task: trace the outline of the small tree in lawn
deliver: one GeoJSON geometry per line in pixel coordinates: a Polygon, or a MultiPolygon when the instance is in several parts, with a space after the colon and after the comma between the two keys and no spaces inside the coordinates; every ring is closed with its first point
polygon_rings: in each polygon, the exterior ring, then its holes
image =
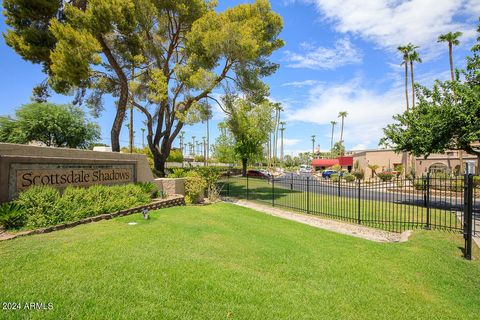
{"type": "Polygon", "coordinates": [[[70,105],[59,105],[48,103],[31,103],[22,106],[16,110],[16,115],[15,119],[0,118],[0,142],[17,143],[23,144],[35,141],[43,142],[46,146],[76,148],[89,148],[91,144],[100,139],[100,129],[98,125],[87,120],[84,112],[81,108],[70,105]]]}
{"type": "Polygon", "coordinates": [[[368,167],[371,171],[372,175],[371,174],[372,179],[376,174],[376,169],[377,171],[380,167],[380,166],[375,164],[371,164],[371,166],[369,163],[368,167]]]}
{"type": "Polygon", "coordinates": [[[269,134],[274,127],[274,123],[272,120],[271,115],[274,110],[275,105],[267,100],[265,100],[260,103],[254,103],[250,101],[227,95],[224,99],[224,104],[227,114],[225,122],[235,141],[235,151],[242,163],[242,174],[246,176],[248,162],[263,157],[263,144],[268,141],[269,134]]]}

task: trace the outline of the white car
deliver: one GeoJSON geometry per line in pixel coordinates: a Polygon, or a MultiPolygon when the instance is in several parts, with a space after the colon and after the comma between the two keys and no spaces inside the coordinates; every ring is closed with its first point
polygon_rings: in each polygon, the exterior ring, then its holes
{"type": "Polygon", "coordinates": [[[299,174],[306,173],[311,173],[312,171],[312,167],[308,165],[301,165],[298,171],[299,174]]]}

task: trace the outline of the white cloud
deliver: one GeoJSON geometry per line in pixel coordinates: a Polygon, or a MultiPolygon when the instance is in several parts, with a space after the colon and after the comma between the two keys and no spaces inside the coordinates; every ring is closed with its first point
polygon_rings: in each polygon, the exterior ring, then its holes
{"type": "Polygon", "coordinates": [[[360,63],[362,60],[362,55],[354,46],[347,37],[337,40],[333,48],[317,47],[311,44],[306,43],[302,43],[301,46],[304,53],[295,53],[290,51],[286,51],[286,60],[289,62],[288,67],[297,68],[320,69],[334,69],[341,66],[360,63]]]}
{"type": "MultiPolygon", "coordinates": [[[[293,139],[285,138],[283,139],[284,147],[291,147],[296,145],[301,141],[298,139],[293,139]]],[[[281,144],[280,137],[279,135],[278,142],[278,147],[280,147],[280,142],[281,144]]]]}
{"type": "Polygon", "coordinates": [[[317,80],[304,80],[302,81],[298,81],[288,82],[281,85],[284,86],[290,86],[294,87],[299,88],[307,86],[312,86],[319,83],[319,81],[317,80]]]}
{"type": "Polygon", "coordinates": [[[383,92],[377,92],[367,87],[362,78],[356,78],[346,83],[314,86],[309,92],[309,96],[305,107],[286,110],[286,120],[313,123],[326,126],[324,140],[330,141],[330,121],[337,121],[335,140],[338,140],[340,128],[340,120],[337,115],[341,111],[347,111],[349,115],[345,118],[344,137],[347,147],[360,144],[372,148],[377,147],[379,139],[383,136],[382,128],[392,121],[393,115],[404,111],[405,105],[402,87],[395,87],[383,92]]]}
{"type": "Polygon", "coordinates": [[[410,42],[420,46],[425,51],[424,57],[432,57],[444,50],[443,45],[436,42],[439,34],[451,31],[464,31],[464,41],[474,36],[474,26],[454,21],[454,16],[458,14],[465,14],[471,17],[477,17],[480,13],[480,5],[478,0],[370,0],[366,1],[350,0],[303,0],[308,3],[314,3],[323,18],[332,22],[336,31],[344,33],[351,33],[373,42],[379,47],[394,51],[397,46],[410,42]]]}
{"type": "Polygon", "coordinates": [[[350,149],[350,150],[355,151],[366,150],[367,148],[367,146],[365,144],[361,143],[360,143],[356,145],[351,148],[350,149]]]}

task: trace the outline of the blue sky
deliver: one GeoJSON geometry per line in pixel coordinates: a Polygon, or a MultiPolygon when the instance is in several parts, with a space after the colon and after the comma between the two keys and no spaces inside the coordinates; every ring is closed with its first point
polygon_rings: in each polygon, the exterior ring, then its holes
{"type": "MultiPolygon", "coordinates": [[[[344,138],[347,149],[376,148],[384,126],[391,121],[392,115],[404,111],[405,105],[401,56],[395,51],[397,46],[411,42],[420,46],[419,50],[424,62],[415,66],[416,81],[428,86],[436,79],[447,80],[449,76],[448,50],[446,45],[435,42],[439,34],[451,31],[462,31],[461,46],[454,48],[454,65],[462,68],[464,60],[475,40],[475,31],[480,13],[480,0],[370,0],[366,1],[350,0],[271,0],[273,9],[283,17],[284,27],[281,37],[287,43],[284,47],[273,54],[271,60],[280,64],[278,72],[266,79],[271,89],[271,99],[282,103],[285,110],[282,117],[287,123],[285,134],[285,154],[291,154],[311,150],[311,135],[315,134],[322,151],[330,148],[331,120],[340,122],[337,116],[339,111],[347,111],[344,138]]],[[[2,39],[0,43],[0,115],[13,114],[16,107],[29,102],[32,87],[46,78],[39,66],[22,60],[2,39]]],[[[108,106],[113,104],[113,99],[106,98],[106,110],[97,121],[102,126],[102,139],[109,144],[109,133],[114,114],[108,106]]],[[[187,140],[193,135],[197,137],[205,136],[205,125],[199,124],[185,127],[187,140]]],[[[136,112],[134,117],[136,132],[135,143],[140,146],[143,115],[136,112]]],[[[212,142],[218,133],[216,125],[224,116],[216,109],[211,128],[212,142]]],[[[248,3],[253,1],[236,1],[219,0],[218,11],[241,3],[248,3]]],[[[51,101],[65,103],[72,101],[72,96],[54,95],[51,101]]],[[[121,145],[128,145],[128,133],[126,127],[121,134],[121,145]]],[[[0,22],[0,31],[4,32],[7,28],[2,15],[0,22]]],[[[337,125],[335,139],[339,139],[340,130],[337,125]]]]}

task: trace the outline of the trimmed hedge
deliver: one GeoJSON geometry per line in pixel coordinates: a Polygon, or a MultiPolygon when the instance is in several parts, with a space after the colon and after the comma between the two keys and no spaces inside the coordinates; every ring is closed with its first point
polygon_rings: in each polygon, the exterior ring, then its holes
{"type": "MultiPolygon", "coordinates": [[[[21,225],[16,224],[15,228],[34,229],[79,220],[84,218],[131,208],[137,206],[150,203],[154,190],[152,186],[148,184],[130,184],[126,185],[117,185],[111,186],[95,185],[87,188],[67,187],[62,194],[56,189],[48,186],[38,186],[32,187],[19,194],[18,199],[12,202],[18,205],[22,208],[22,214],[24,218],[21,225]]],[[[9,228],[8,223],[2,223],[5,228],[9,228]]]]}

